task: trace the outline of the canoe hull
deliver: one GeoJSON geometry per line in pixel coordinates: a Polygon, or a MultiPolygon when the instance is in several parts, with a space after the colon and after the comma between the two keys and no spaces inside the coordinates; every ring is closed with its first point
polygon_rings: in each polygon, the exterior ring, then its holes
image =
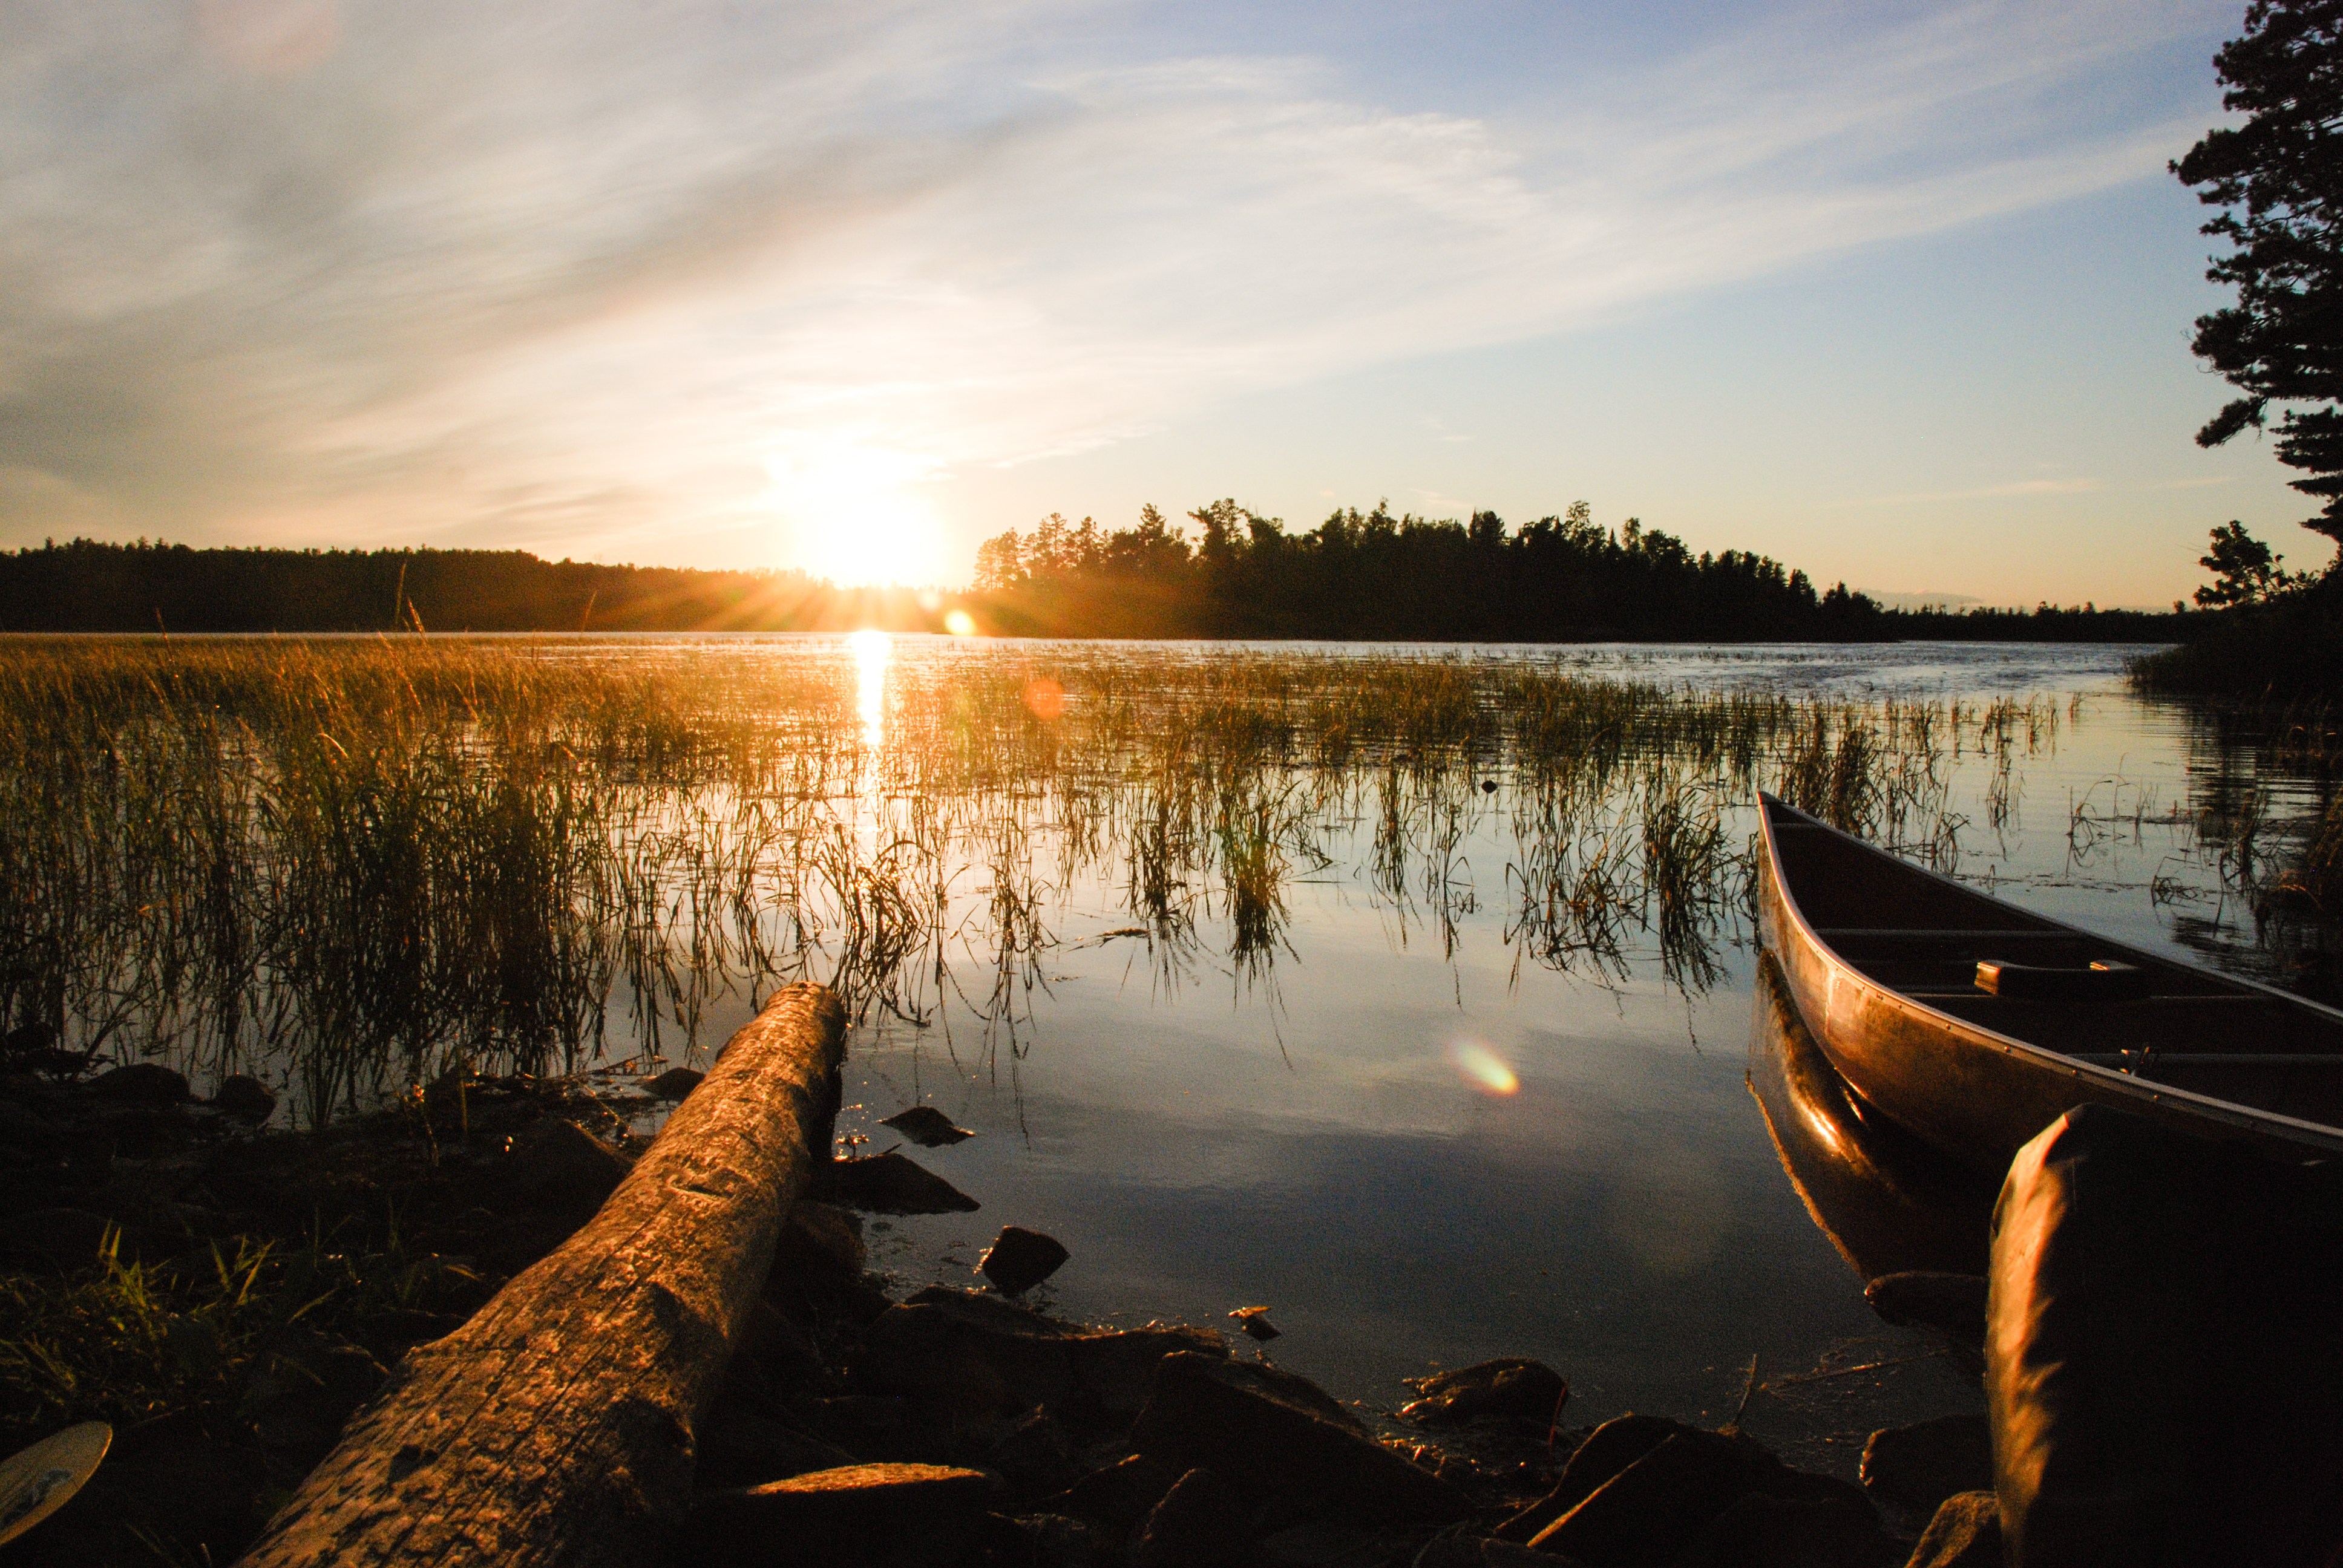
{"type": "MultiPolygon", "coordinates": [[[[2058,1051],[1979,1026],[1910,997],[1861,972],[1808,924],[1785,875],[1778,839],[1782,828],[1836,834],[1835,830],[1775,801],[1767,800],[1760,897],[1761,939],[1775,955],[1796,1010],[1834,1067],[1867,1102],[1945,1154],[1997,1180],[2019,1148],[2063,1112],[2083,1103],[2101,1103],[2149,1115],[2199,1135],[2248,1140],[2294,1161],[2343,1156],[2343,1131],[2266,1111],[2068,1058],[2058,1051]]],[[[1944,888],[1999,913],[2013,932],[2070,930],[1946,882],[1944,888]]],[[[2184,967],[2120,944],[2088,939],[2099,949],[2167,970],[2184,967]]],[[[1860,847],[1902,873],[1944,882],[1866,846],[1860,847]]],[[[2281,1000],[2314,1012],[2328,1012],[2294,998],[2281,1000]]],[[[2221,977],[2224,984],[2262,992],[2261,989],[2221,977]]]]}

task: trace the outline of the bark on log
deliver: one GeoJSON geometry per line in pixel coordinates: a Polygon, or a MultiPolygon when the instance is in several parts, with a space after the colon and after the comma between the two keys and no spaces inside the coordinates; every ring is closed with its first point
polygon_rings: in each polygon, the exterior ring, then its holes
{"type": "Polygon", "coordinates": [[[658,1561],[690,1496],[696,1429],[771,1262],[776,1239],[815,1161],[828,1159],[842,1053],[843,1013],[827,989],[804,983],[784,989],[738,1034],[599,1211],[563,1246],[514,1279],[461,1330],[407,1352],[377,1401],[353,1419],[340,1441],[240,1561],[245,1568],[445,1563],[623,1565],[658,1561]]]}

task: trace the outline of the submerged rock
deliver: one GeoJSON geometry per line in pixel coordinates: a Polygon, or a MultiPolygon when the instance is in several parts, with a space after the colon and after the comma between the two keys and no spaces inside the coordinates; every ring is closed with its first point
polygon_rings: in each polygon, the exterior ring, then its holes
{"type": "Polygon", "coordinates": [[[1015,1226],[1005,1226],[978,1265],[981,1272],[1005,1295],[1021,1295],[1054,1273],[1071,1256],[1066,1247],[1044,1233],[1015,1226]]]}
{"type": "Polygon", "coordinates": [[[1990,1430],[1983,1414],[1955,1414],[1872,1433],[1863,1452],[1860,1474],[1865,1489],[1914,1513],[1931,1513],[1946,1499],[1962,1493],[1992,1489],[1995,1483],[1990,1430]]]}
{"type": "Polygon", "coordinates": [[[815,1195],[827,1201],[861,1211],[902,1214],[977,1211],[980,1202],[899,1153],[891,1152],[868,1159],[833,1161],[817,1172],[815,1195]]]}
{"type": "Polygon", "coordinates": [[[950,1119],[931,1107],[922,1105],[910,1108],[881,1121],[880,1125],[892,1128],[922,1147],[932,1148],[955,1144],[976,1135],[973,1131],[957,1127],[950,1119]]]}
{"type": "Polygon", "coordinates": [[[1502,1358],[1428,1377],[1406,1380],[1422,1396],[1401,1409],[1401,1417],[1429,1425],[1459,1424],[1488,1417],[1501,1417],[1547,1424],[1555,1422],[1568,1397],[1568,1385],[1558,1372],[1538,1362],[1522,1358],[1502,1358]]]}
{"type": "Polygon", "coordinates": [[[679,1101],[685,1098],[705,1080],[703,1072],[678,1066],[643,1081],[638,1086],[655,1100],[679,1101]]]}

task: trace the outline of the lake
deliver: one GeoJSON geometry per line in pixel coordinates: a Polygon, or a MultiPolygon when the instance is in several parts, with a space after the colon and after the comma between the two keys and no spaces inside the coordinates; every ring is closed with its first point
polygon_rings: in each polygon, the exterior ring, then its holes
{"type": "Polygon", "coordinates": [[[0,864],[20,887],[0,951],[84,954],[54,975],[19,957],[0,1001],[57,1020],[68,1042],[177,1059],[196,1073],[257,1065],[317,1117],[376,1102],[449,1063],[630,1070],[702,1060],[783,980],[832,980],[856,1013],[841,1133],[868,1153],[898,1141],[880,1119],[928,1103],[979,1136],[912,1156],[982,1201],[980,1213],[873,1221],[873,1263],[905,1282],[964,1283],[1000,1224],[1047,1231],[1072,1252],[1038,1300],[1063,1316],[1123,1324],[1269,1307],[1275,1360],[1376,1411],[1404,1398],[1398,1379],[1504,1353],[1539,1357],[1572,1381],[1567,1424],[1635,1409],[1719,1422],[1760,1382],[1747,1424],[1795,1458],[1846,1472],[1868,1426],[1976,1405],[1975,1387],[1916,1336],[1885,1328],[1788,1177],[1750,1087],[1756,970],[1748,900],[1756,787],[1771,788],[1998,895],[2149,948],[2314,990],[2332,973],[2319,933],[2257,921],[2252,891],[2326,806],[2318,776],[2189,709],[2127,693],[2121,648],[1974,644],[1745,648],[1026,643],[859,637],[104,641],[10,645],[0,864]]]}

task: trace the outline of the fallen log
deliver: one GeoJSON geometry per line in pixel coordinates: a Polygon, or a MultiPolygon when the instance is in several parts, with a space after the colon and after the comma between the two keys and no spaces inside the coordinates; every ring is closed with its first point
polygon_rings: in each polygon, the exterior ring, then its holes
{"type": "Polygon", "coordinates": [[[500,1567],[631,1565],[660,1557],[689,1502],[696,1431],[768,1271],[785,1217],[828,1151],[838,1100],[844,1019],[835,997],[819,985],[785,988],[738,1034],[596,1215],[561,1247],[515,1278],[459,1331],[413,1350],[241,1560],[244,1568],[496,1563],[500,1567]]]}

